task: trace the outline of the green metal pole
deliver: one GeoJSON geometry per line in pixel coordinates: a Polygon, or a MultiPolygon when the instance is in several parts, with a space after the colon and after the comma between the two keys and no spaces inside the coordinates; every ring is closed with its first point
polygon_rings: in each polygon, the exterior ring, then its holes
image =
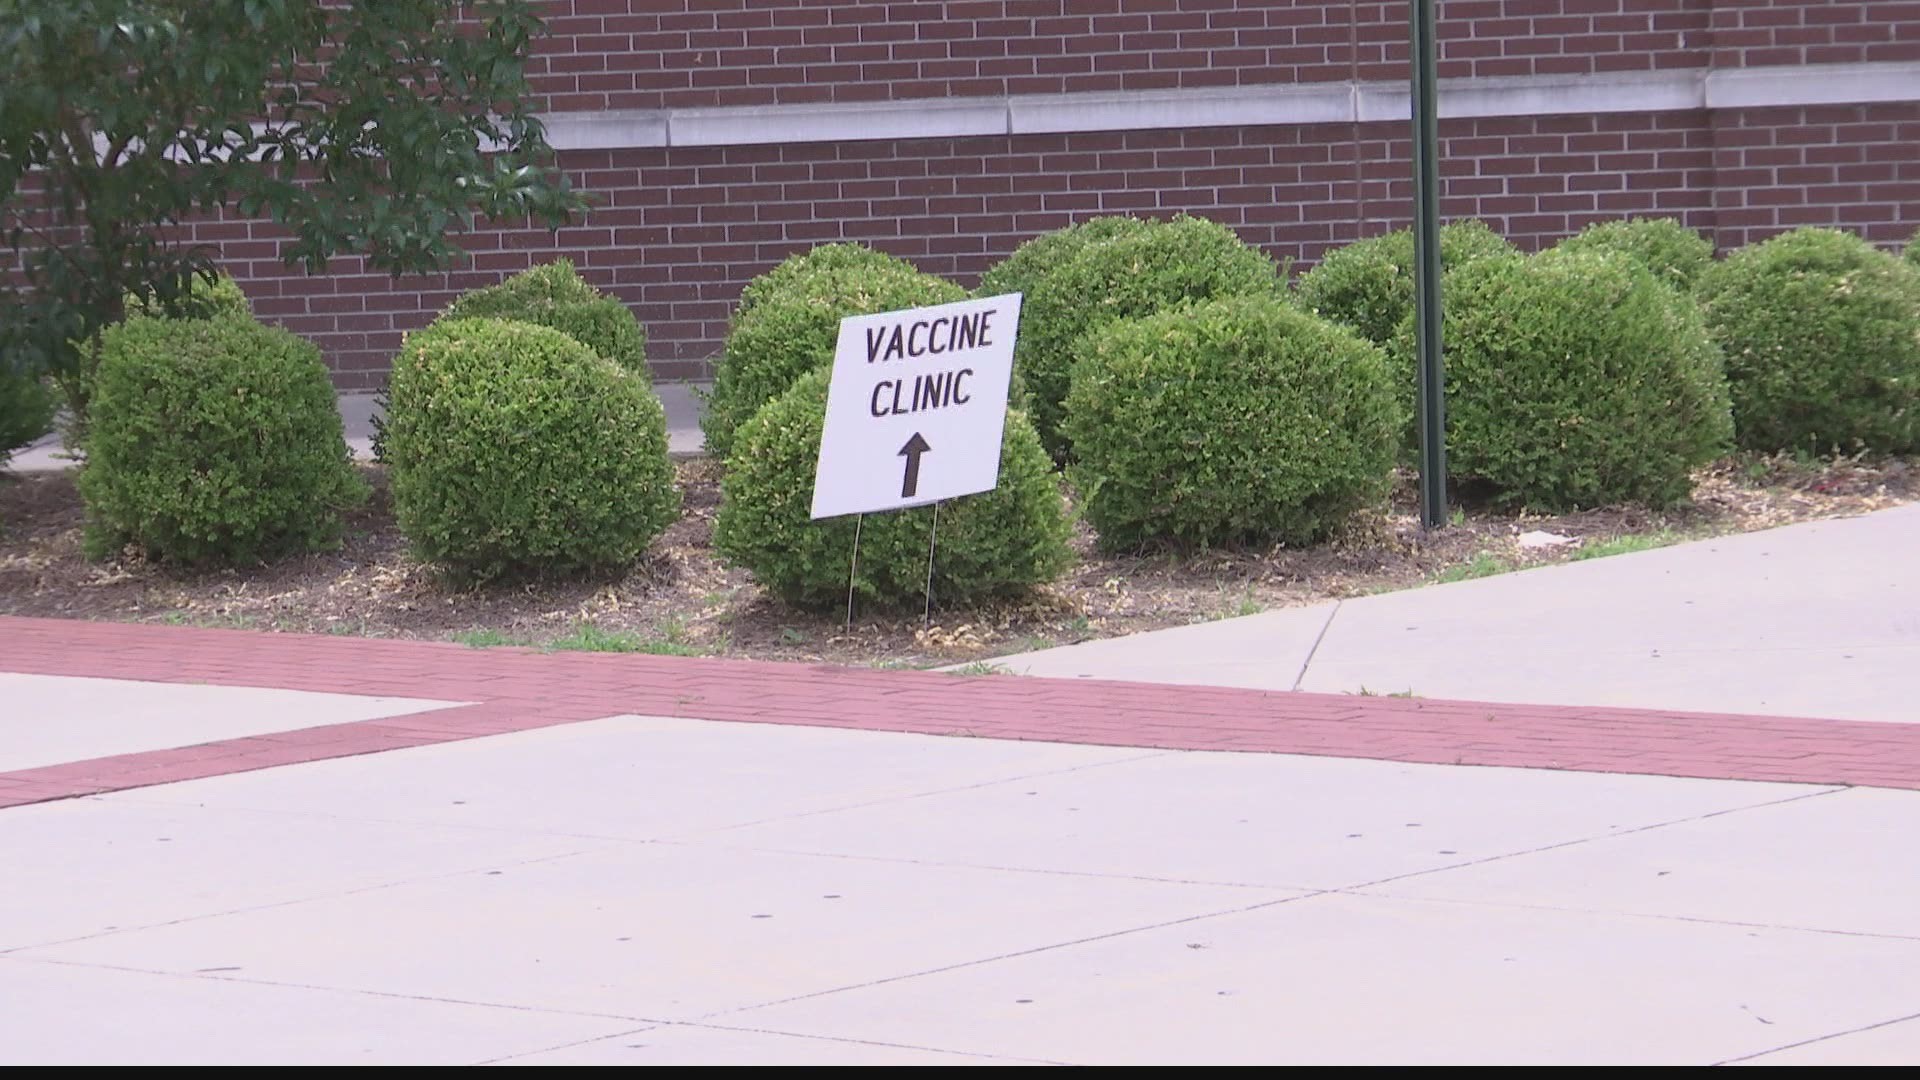
{"type": "Polygon", "coordinates": [[[1439,247],[1439,203],[1435,27],[1434,0],[1411,0],[1411,38],[1416,288],[1415,307],[1418,372],[1417,396],[1422,523],[1431,530],[1447,523],[1444,375],[1442,357],[1441,257],[1439,247]]]}

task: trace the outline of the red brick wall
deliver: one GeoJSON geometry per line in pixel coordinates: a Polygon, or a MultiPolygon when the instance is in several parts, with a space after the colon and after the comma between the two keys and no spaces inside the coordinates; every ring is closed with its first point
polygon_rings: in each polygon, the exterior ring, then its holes
{"type": "Polygon", "coordinates": [[[1733,248],[1797,226],[1811,225],[1846,228],[1881,243],[1904,242],[1920,225],[1920,106],[1839,106],[1722,111],[1714,114],[1714,220],[1717,243],[1733,248]]]}
{"type": "MultiPolygon", "coordinates": [[[[577,180],[608,201],[582,225],[560,231],[507,230],[477,237],[472,268],[439,278],[406,280],[356,273],[347,261],[328,279],[309,279],[280,265],[265,226],[239,222],[202,226],[202,238],[220,238],[261,314],[321,342],[348,388],[376,386],[401,332],[425,322],[457,293],[562,253],[576,259],[589,279],[630,303],[650,331],[650,357],[665,378],[703,376],[742,282],[794,250],[834,240],[860,240],[911,259],[924,269],[967,282],[1026,237],[1097,213],[1199,214],[1221,221],[1278,256],[1312,260],[1327,247],[1405,224],[1410,187],[1405,125],[1390,123],[739,147],[569,153],[565,161],[577,180]]],[[[1880,243],[1898,242],[1920,223],[1920,106],[1884,106],[1463,120],[1443,124],[1446,215],[1482,217],[1525,248],[1541,247],[1595,220],[1642,214],[1675,215],[1728,247],[1807,222],[1847,226],[1880,243]]]]}
{"type": "Polygon", "coordinates": [[[1920,3],[1913,0],[1872,0],[1866,3],[1843,0],[1713,0],[1711,7],[1715,67],[1910,60],[1920,57],[1920,3]]]}
{"type": "MultiPolygon", "coordinates": [[[[569,152],[561,163],[601,204],[578,226],[561,231],[498,229],[471,238],[473,264],[455,274],[396,282],[340,259],[330,277],[310,279],[281,265],[272,227],[238,220],[200,224],[263,314],[319,341],[348,389],[377,385],[402,332],[426,322],[457,293],[562,253],[633,308],[650,331],[650,355],[663,377],[704,376],[741,284],[786,255],[824,241],[863,240],[965,283],[1028,236],[1093,214],[1194,212],[1222,221],[1278,256],[1312,260],[1327,247],[1404,223],[1411,188],[1404,122],[569,152]]],[[[554,108],[603,110],[1204,87],[1405,77],[1406,0],[950,0],[946,2],[803,2],[799,0],[551,0],[554,31],[534,69],[554,108]]],[[[1920,103],[1445,120],[1444,212],[1484,217],[1525,248],[1545,245],[1593,220],[1640,214],[1675,214],[1728,248],[1801,224],[1838,224],[1895,244],[1920,225],[1920,103]]],[[[1545,76],[1778,64],[1920,60],[1920,0],[1440,0],[1444,77],[1545,76]]]]}
{"type": "MultiPolygon", "coordinates": [[[[658,108],[1249,85],[1403,76],[1407,45],[1407,0],[990,0],[826,2],[787,0],[550,0],[552,39],[536,63],[537,83],[555,109],[658,108]]],[[[1715,0],[1438,0],[1442,77],[1551,74],[1704,66],[1714,45],[1709,31],[1715,0]]],[[[1864,10],[1874,3],[1799,4],[1799,8],[1864,10]]],[[[1920,40],[1908,35],[1906,57],[1920,56],[1920,40]]],[[[1750,34],[1736,11],[1729,29],[1750,34]]]]}

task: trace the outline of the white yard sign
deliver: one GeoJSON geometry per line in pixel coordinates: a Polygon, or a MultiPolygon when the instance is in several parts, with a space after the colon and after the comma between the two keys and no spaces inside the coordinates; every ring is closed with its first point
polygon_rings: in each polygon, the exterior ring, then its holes
{"type": "Polygon", "coordinates": [[[1011,294],[925,308],[845,318],[840,326],[811,510],[814,519],[914,507],[995,488],[1022,296],[1011,294]]]}

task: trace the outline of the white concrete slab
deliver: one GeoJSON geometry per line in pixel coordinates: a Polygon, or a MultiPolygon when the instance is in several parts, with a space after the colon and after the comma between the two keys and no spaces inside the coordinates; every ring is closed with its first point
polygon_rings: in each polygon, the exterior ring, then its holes
{"type": "Polygon", "coordinates": [[[1090,769],[976,787],[902,802],[776,821],[701,836],[715,844],[939,863],[1306,889],[1338,888],[1807,795],[1810,787],[1512,769],[1481,769],[1259,754],[1188,753],[1163,755],[1090,769]]]}
{"type": "Polygon", "coordinates": [[[1533,704],[1571,704],[1894,722],[1920,722],[1913,705],[1894,692],[1920,665],[1920,647],[1814,647],[1777,651],[1636,646],[1629,648],[1598,648],[1587,654],[1533,652],[1509,661],[1491,661],[1477,676],[1463,673],[1459,656],[1410,649],[1403,655],[1369,654],[1362,658],[1316,661],[1301,690],[1340,693],[1413,691],[1417,696],[1533,704]]]}
{"type": "Polygon", "coordinates": [[[1163,630],[1144,635],[1097,640],[995,660],[1013,673],[1049,677],[1098,677],[1190,685],[1239,686],[1289,690],[1306,669],[1307,662],[1336,605],[1327,603],[1163,630]],[[1141,644],[1151,639],[1154,651],[1176,661],[1156,663],[1141,644]]]}
{"type": "Polygon", "coordinates": [[[328,817],[144,805],[107,798],[41,803],[0,812],[0,951],[370,888],[457,871],[501,868],[584,849],[590,844],[568,837],[488,833],[444,827],[397,828],[328,817]]]}
{"type": "Polygon", "coordinates": [[[435,700],[366,696],[258,688],[178,684],[96,678],[0,673],[0,771],[10,771],[123,754],[192,745],[218,740],[410,714],[461,703],[435,700]]]}
{"type": "Polygon", "coordinates": [[[435,879],[23,951],[25,957],[105,964],[177,974],[222,966],[241,978],[535,1008],[681,1020],[1047,946],[1058,942],[1242,908],[1289,892],[1090,878],[1075,875],[979,870],[671,845],[616,845],[578,856],[435,879]]]}
{"type": "Polygon", "coordinates": [[[1817,1066],[1830,1065],[1913,1066],[1920,1063],[1920,1014],[1910,1018],[1793,1046],[1741,1060],[1736,1064],[1760,1066],[1817,1066]]]}
{"type": "Polygon", "coordinates": [[[1440,872],[1385,885],[1374,891],[1400,896],[1654,915],[1920,938],[1920,792],[1860,788],[1709,817],[1563,849],[1440,872]]]}
{"type": "Polygon", "coordinates": [[[914,1066],[1008,1065],[1022,1062],[893,1045],[691,1025],[665,1025],[502,1061],[505,1065],[626,1066],[668,1066],[672,1065],[855,1066],[909,1065],[914,1066]]]}
{"type": "Polygon", "coordinates": [[[634,1021],[241,982],[205,977],[187,977],[0,959],[0,1065],[197,1065],[336,1064],[341,1065],[466,1064],[635,1027],[634,1021]]]}
{"type": "Polygon", "coordinates": [[[1072,1062],[1703,1063],[1800,1052],[1813,1061],[1899,1060],[1920,1002],[1920,945],[1907,840],[1920,824],[1920,793],[1261,755],[1180,753],[627,717],[0,811],[0,1063],[82,1060],[164,1062],[506,1061],[533,1064],[1072,1062]]]}
{"type": "Polygon", "coordinates": [[[727,1019],[781,1031],[848,1038],[876,1037],[963,1052],[1002,1054],[1096,1064],[1592,1064],[1705,1064],[1910,1014],[1920,995],[1920,943],[1558,911],[1522,911],[1324,894],[1236,915],[1116,937],[740,1013],[727,1019]]]}
{"type": "Polygon", "coordinates": [[[403,753],[359,756],[129,792],[123,798],[222,808],[246,808],[408,823],[428,823],[642,840],[903,798],[935,791],[1129,760],[1155,751],[627,716],[411,749],[403,753]]]}
{"type": "Polygon", "coordinates": [[[1345,600],[1330,614],[1326,605],[1005,658],[1002,664],[1036,674],[1229,685],[1329,692],[1412,692],[1421,696],[1529,703],[1586,704],[1920,722],[1907,677],[1920,659],[1920,521],[1920,504],[1849,519],[1818,522],[1463,582],[1345,600]],[[1302,678],[1296,662],[1305,626],[1325,627],[1302,678]]]}

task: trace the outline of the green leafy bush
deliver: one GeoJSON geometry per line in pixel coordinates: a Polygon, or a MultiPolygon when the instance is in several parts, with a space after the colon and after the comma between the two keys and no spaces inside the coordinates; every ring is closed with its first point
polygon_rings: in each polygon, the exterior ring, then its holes
{"type": "MultiPolygon", "coordinates": [[[[723,501],[715,524],[714,545],[723,556],[751,570],[764,587],[795,606],[829,610],[846,602],[856,526],[855,517],[810,521],[813,483],[826,403],[828,372],[807,373],[741,427],[723,485],[723,501]]],[[[935,603],[947,604],[1018,591],[1056,578],[1070,562],[1069,533],[1057,480],[1032,428],[1019,411],[1009,410],[1002,447],[1000,481],[996,489],[939,505],[933,587],[935,603]]],[[[919,605],[925,588],[930,530],[935,527],[931,507],[866,516],[859,525],[859,553],[854,589],[861,606],[896,610],[919,605]]]]}
{"type": "Polygon", "coordinates": [[[1739,443],[1744,447],[1764,451],[1870,451],[1897,453],[1920,449],[1920,270],[1847,233],[1808,227],[1736,251],[1704,276],[1697,292],[1713,335],[1725,353],[1739,443]]]}
{"type": "MultiPolygon", "coordinates": [[[[1330,252],[1297,282],[1297,300],[1303,308],[1356,330],[1363,337],[1380,345],[1390,345],[1411,315],[1414,302],[1414,239],[1411,231],[1404,229],[1356,242],[1330,252]]],[[[1514,247],[1479,220],[1464,220],[1443,226],[1439,235],[1443,269],[1452,269],[1482,258],[1517,255],[1514,247]]]]}
{"type": "Polygon", "coordinates": [[[667,451],[665,414],[659,399],[644,381],[557,330],[517,320],[444,320],[408,336],[391,375],[385,437],[393,505],[401,529],[418,555],[471,579],[560,575],[616,569],[635,560],[677,516],[680,501],[667,451]]]}
{"type": "Polygon", "coordinates": [[[1636,219],[1597,223],[1556,245],[1562,251],[1615,251],[1633,258],[1652,272],[1656,278],[1685,291],[1690,290],[1701,274],[1713,263],[1714,251],[1712,243],[1695,231],[1670,218],[1654,219],[1636,219]]]}
{"type": "Polygon", "coordinates": [[[1079,460],[1070,472],[1103,548],[1126,549],[1156,542],[1187,546],[1257,543],[1308,544],[1329,534],[1358,508],[1380,500],[1389,488],[1400,416],[1383,350],[1347,330],[1267,296],[1217,300],[1144,318],[1113,321],[1081,337],[1064,422],[1079,460]]]}
{"type": "Polygon", "coordinates": [[[186,296],[175,298],[171,311],[165,299],[154,293],[144,294],[128,293],[123,301],[129,315],[170,316],[188,318],[210,318],[228,316],[251,318],[252,312],[248,299],[236,281],[223,272],[211,280],[197,276],[191,278],[186,296]]]}
{"type": "Polygon", "coordinates": [[[1273,259],[1240,240],[1229,228],[1206,220],[1183,215],[1165,222],[1145,223],[1140,230],[1083,246],[1053,272],[1039,278],[1025,298],[1015,362],[1031,401],[1034,423],[1043,443],[1058,460],[1070,456],[1071,447],[1061,428],[1077,342],[1083,334],[1111,320],[1149,315],[1190,302],[1234,295],[1281,296],[1283,286],[1273,259]]]}
{"type": "Polygon", "coordinates": [[[352,469],[331,384],[316,347],[284,330],[229,316],[210,319],[133,318],[104,332],[100,362],[94,376],[86,461],[77,480],[88,510],[87,548],[98,557],[130,544],[151,558],[194,564],[255,562],[285,552],[321,550],[338,545],[342,512],[363,500],[366,489],[352,469]]]}
{"type": "MultiPolygon", "coordinates": [[[[243,291],[230,275],[221,274],[211,279],[195,275],[187,279],[186,293],[167,298],[156,292],[127,292],[122,299],[124,317],[160,316],[198,319],[224,317],[252,318],[251,308],[243,291]]],[[[74,364],[69,368],[55,373],[51,380],[68,408],[67,424],[63,434],[68,447],[82,447],[87,432],[96,354],[92,344],[78,342],[73,346],[74,364]]]]}
{"type": "Polygon", "coordinates": [[[643,379],[649,378],[645,354],[645,332],[633,313],[619,300],[603,295],[579,276],[570,260],[561,259],[518,273],[500,284],[468,292],[455,301],[443,317],[452,320],[478,318],[512,319],[553,328],[592,348],[598,354],[643,379]]]}
{"type": "MultiPolygon", "coordinates": [[[[1633,501],[1659,506],[1683,500],[1690,492],[1690,471],[1721,453],[1732,435],[1724,372],[1693,300],[1659,283],[1644,266],[1619,253],[1550,251],[1529,258],[1481,259],[1452,270],[1444,282],[1449,471],[1459,480],[1487,485],[1499,501],[1552,511],[1633,501]]],[[[1405,383],[1412,384],[1408,325],[1396,353],[1405,383]]]]}
{"type": "Polygon", "coordinates": [[[0,369],[0,465],[4,465],[14,451],[30,445],[51,430],[57,408],[58,397],[43,379],[0,369]]]}
{"type": "Polygon", "coordinates": [[[796,293],[817,295],[824,286],[809,284],[816,278],[851,273],[860,276],[876,273],[894,272],[905,275],[919,274],[918,269],[905,260],[857,243],[837,243],[817,246],[790,256],[766,272],[754,278],[744,286],[733,316],[736,322],[769,297],[796,293]]]}
{"type": "Polygon", "coordinates": [[[737,318],[730,330],[702,422],[707,451],[721,457],[730,457],[736,431],[764,404],[790,387],[802,374],[821,368],[830,368],[842,317],[966,300],[967,293],[957,285],[899,264],[858,261],[850,265],[787,279],[789,287],[763,291],[750,310],[737,318]]]}
{"type": "Polygon", "coordinates": [[[1920,268],[1920,228],[1912,235],[1906,243],[1903,254],[1905,261],[1920,268]]]}
{"type": "Polygon", "coordinates": [[[1041,234],[1019,245],[1009,256],[986,271],[975,294],[982,297],[1031,292],[1039,281],[1086,247],[1145,231],[1152,223],[1136,218],[1123,216],[1095,217],[1064,228],[1041,234]]]}

